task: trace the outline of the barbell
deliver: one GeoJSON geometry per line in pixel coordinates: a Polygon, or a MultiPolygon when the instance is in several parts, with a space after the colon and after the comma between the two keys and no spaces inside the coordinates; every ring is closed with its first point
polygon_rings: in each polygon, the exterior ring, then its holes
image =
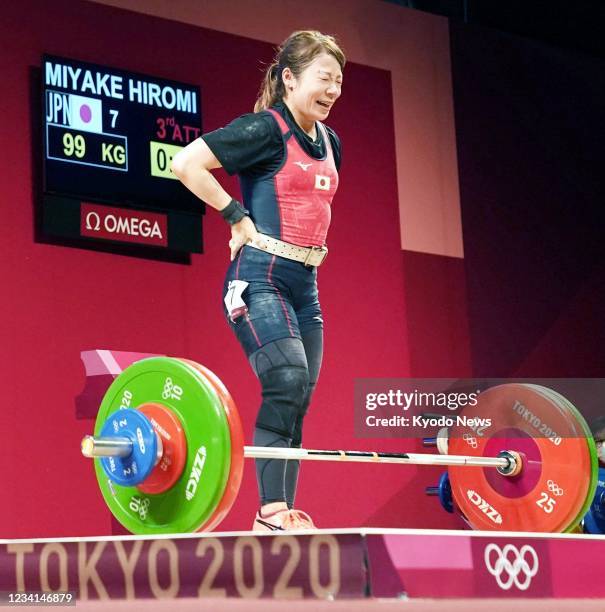
{"type": "Polygon", "coordinates": [[[244,458],[357,462],[447,466],[454,505],[474,529],[559,532],[573,530],[589,508],[597,485],[598,468],[596,447],[586,423],[574,406],[558,393],[541,386],[517,383],[500,385],[481,392],[476,406],[466,406],[464,423],[449,430],[446,454],[327,450],[245,446],[241,423],[233,398],[218,377],[204,366],[189,360],[156,356],[132,364],[114,380],[101,402],[93,435],[84,437],[80,446],[84,456],[95,459],[96,476],[103,498],[118,521],[134,534],[153,534],[212,530],[220,523],[235,501],[242,479],[244,458]],[[476,428],[475,417],[492,419],[490,427],[476,428]]]}

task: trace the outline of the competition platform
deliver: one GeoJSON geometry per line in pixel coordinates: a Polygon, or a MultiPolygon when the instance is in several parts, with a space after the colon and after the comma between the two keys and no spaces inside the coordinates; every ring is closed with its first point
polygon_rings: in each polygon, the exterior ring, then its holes
{"type": "Polygon", "coordinates": [[[224,532],[162,536],[120,536],[100,538],[54,539],[0,541],[0,590],[3,594],[18,592],[72,592],[79,606],[87,605],[96,610],[111,602],[112,608],[145,604],[167,610],[178,599],[178,606],[211,604],[212,609],[271,609],[270,603],[310,609],[388,609],[392,607],[416,609],[486,609],[511,608],[506,599],[524,599],[523,610],[605,610],[605,537],[592,535],[454,531],[361,529],[357,530],[320,530],[279,533],[224,532]]]}

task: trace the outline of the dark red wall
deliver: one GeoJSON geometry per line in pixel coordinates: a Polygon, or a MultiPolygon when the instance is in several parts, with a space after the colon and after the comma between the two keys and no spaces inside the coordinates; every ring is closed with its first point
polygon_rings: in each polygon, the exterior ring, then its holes
{"type": "MultiPolygon", "coordinates": [[[[205,131],[214,129],[252,108],[261,75],[261,62],[272,58],[269,44],[84,2],[27,0],[5,6],[1,24],[3,95],[2,252],[0,270],[3,286],[0,321],[2,386],[6,400],[0,416],[3,438],[0,459],[11,468],[3,470],[0,530],[4,537],[61,536],[110,533],[110,518],[98,492],[91,464],[79,456],[80,437],[92,430],[93,421],[76,419],[74,399],[84,388],[84,371],[79,356],[81,349],[103,348],[168,354],[196,359],[217,372],[238,402],[249,441],[259,400],[259,388],[240,349],[221,317],[221,287],[228,260],[228,227],[210,211],[205,220],[205,254],[193,256],[190,267],[34,242],[33,195],[39,169],[32,166],[42,136],[31,132],[31,113],[39,107],[30,90],[30,78],[46,52],[201,85],[205,131]]],[[[315,400],[307,420],[305,440],[309,446],[366,448],[368,443],[353,436],[353,379],[358,376],[409,376],[404,266],[400,248],[390,82],[389,72],[349,63],[345,91],[330,120],[343,141],[342,185],[334,203],[329,259],[320,272],[320,292],[326,320],[326,355],[315,400]]],[[[321,466],[312,464],[303,467],[298,505],[312,514],[321,527],[374,526],[434,526],[451,523],[434,500],[423,497],[424,484],[432,484],[433,474],[387,468],[377,475],[372,467],[321,466]],[[390,504],[393,491],[405,490],[406,504],[390,504]]],[[[249,464],[237,503],[222,528],[248,529],[256,508],[256,483],[249,464]]],[[[410,442],[386,440],[377,444],[386,450],[415,446],[410,442]]],[[[236,181],[219,172],[220,181],[236,195],[236,181]]]]}
{"type": "Polygon", "coordinates": [[[450,27],[458,155],[465,252],[464,262],[468,300],[469,330],[474,376],[604,377],[605,373],[605,325],[602,318],[605,299],[605,251],[603,237],[605,222],[603,169],[605,162],[603,149],[605,90],[605,62],[601,59],[562,50],[490,30],[456,24],[450,27]]]}

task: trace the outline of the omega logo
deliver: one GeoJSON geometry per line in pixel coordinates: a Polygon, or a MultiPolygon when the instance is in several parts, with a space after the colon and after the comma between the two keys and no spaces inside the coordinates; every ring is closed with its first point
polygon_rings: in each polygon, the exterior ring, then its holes
{"type": "Polygon", "coordinates": [[[151,237],[163,238],[158,222],[154,221],[153,223],[146,219],[142,219],[135,217],[130,217],[117,216],[113,214],[107,214],[102,218],[95,212],[89,212],[86,216],[85,221],[87,230],[96,231],[100,231],[102,226],[107,233],[124,234],[131,236],[141,236],[146,238],[151,237]]]}

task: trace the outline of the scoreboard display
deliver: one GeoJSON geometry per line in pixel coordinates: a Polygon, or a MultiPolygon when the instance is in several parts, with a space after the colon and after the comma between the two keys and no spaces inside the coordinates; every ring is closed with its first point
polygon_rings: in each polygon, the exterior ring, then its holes
{"type": "MultiPolygon", "coordinates": [[[[162,245],[173,250],[200,251],[202,202],[184,187],[170,170],[171,160],[177,152],[201,135],[202,122],[200,90],[198,86],[54,56],[44,55],[42,66],[44,110],[43,132],[44,148],[43,185],[45,226],[51,232],[73,237],[76,225],[80,228],[83,206],[110,204],[115,219],[117,206],[124,206],[127,218],[132,218],[133,211],[165,214],[168,236],[162,245]],[[200,237],[179,245],[178,238],[187,235],[187,220],[192,222],[191,239],[199,228],[200,237]],[[68,207],[76,214],[75,202],[79,202],[78,218],[69,223],[68,207]],[[170,240],[171,225],[176,231],[175,240],[170,240]],[[63,231],[56,221],[63,218],[63,231]]],[[[122,241],[117,233],[99,233],[98,239],[122,241]]],[[[93,238],[90,233],[80,232],[78,237],[93,238]]],[[[94,224],[104,225],[94,217],[94,224]]],[[[84,225],[90,228],[90,217],[84,225]]],[[[133,243],[132,236],[125,241],[133,243]]]]}

